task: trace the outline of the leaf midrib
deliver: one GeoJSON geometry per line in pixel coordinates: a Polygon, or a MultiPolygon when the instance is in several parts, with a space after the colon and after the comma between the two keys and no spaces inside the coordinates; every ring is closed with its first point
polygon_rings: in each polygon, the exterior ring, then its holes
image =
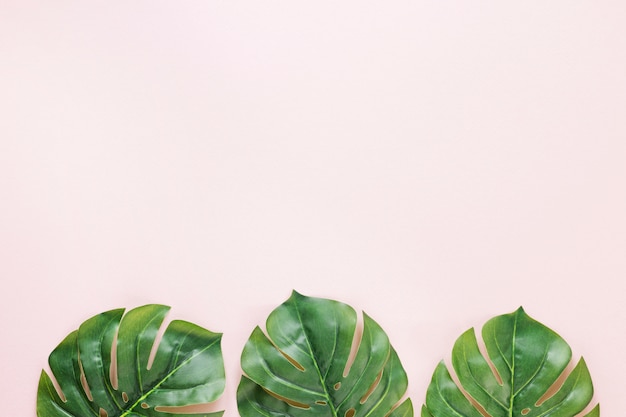
{"type": "Polygon", "coordinates": [[[338,417],[334,404],[331,400],[330,395],[328,391],[325,378],[322,374],[318,364],[317,360],[313,354],[313,350],[300,312],[297,299],[294,299],[294,304],[297,317],[303,331],[308,348],[314,365],[322,386],[325,397],[332,413],[333,417],[338,417]]]}
{"type": "MultiPolygon", "coordinates": [[[[170,372],[160,381],[156,384],[148,391],[138,399],[128,408],[124,412],[120,417],[124,417],[129,415],[133,410],[145,400],[161,386],[168,379],[173,375],[182,367],[188,363],[194,358],[207,350],[219,341],[215,340],[203,349],[199,351],[182,362],[170,372]]],[[[181,341],[181,347],[184,340],[184,338],[182,343],[181,341]]]]}

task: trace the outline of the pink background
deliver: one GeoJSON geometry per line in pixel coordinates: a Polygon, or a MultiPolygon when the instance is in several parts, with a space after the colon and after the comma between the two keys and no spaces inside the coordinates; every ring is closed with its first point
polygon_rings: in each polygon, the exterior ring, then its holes
{"type": "Polygon", "coordinates": [[[220,402],[228,417],[237,417],[235,392],[240,376],[239,355],[249,334],[294,288],[305,294],[342,300],[374,317],[388,333],[410,377],[409,393],[417,408],[422,404],[432,371],[440,358],[448,358],[454,340],[464,330],[523,305],[529,314],[558,331],[588,363],[605,416],[623,415],[626,271],[626,3],[622,1],[393,1],[389,2],[197,1],[51,1],[3,0],[0,6],[0,234],[2,406],[6,416],[34,416],[38,376],[55,344],[84,320],[101,311],[156,302],[173,306],[172,317],[189,320],[224,334],[223,345],[229,386],[220,402]]]}

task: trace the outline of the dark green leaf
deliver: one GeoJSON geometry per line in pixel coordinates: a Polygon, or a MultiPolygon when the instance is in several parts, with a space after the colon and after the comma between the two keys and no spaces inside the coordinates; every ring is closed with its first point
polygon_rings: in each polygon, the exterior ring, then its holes
{"type": "MultiPolygon", "coordinates": [[[[422,409],[422,417],[574,417],[589,405],[593,395],[593,386],[585,361],[581,358],[573,369],[568,369],[572,356],[570,347],[558,334],[530,317],[520,308],[516,312],[496,317],[488,321],[482,329],[482,336],[487,352],[487,358],[481,353],[474,330],[468,330],[456,340],[452,353],[452,365],[460,384],[459,388],[442,360],[436,368],[427,392],[426,404],[422,409]]],[[[586,417],[599,417],[599,407],[595,407],[586,417]]]]}
{"type": "Polygon", "coordinates": [[[395,351],[390,344],[387,336],[377,323],[368,316],[364,314],[362,335],[352,363],[350,363],[351,351],[357,328],[357,314],[349,305],[331,300],[304,296],[294,291],[289,299],[270,314],[266,323],[267,337],[258,326],[252,333],[244,348],[241,359],[242,367],[247,376],[242,377],[237,393],[239,412],[242,417],[276,416],[309,417],[413,417],[413,410],[409,398],[399,404],[407,389],[407,377],[395,351]]]}
{"type": "MultiPolygon", "coordinates": [[[[64,339],[50,355],[49,363],[52,374],[60,389],[58,394],[50,375],[42,371],[37,398],[37,417],[116,417],[149,416],[174,417],[180,415],[170,412],[160,411],[160,407],[174,407],[212,402],[217,399],[224,390],[224,368],[220,343],[222,334],[214,333],[188,322],[177,320],[170,322],[161,339],[152,363],[149,362],[157,334],[169,307],[160,305],[148,305],[131,310],[125,316],[123,309],[108,311],[91,318],[64,339]]],[[[210,415],[216,417],[223,413],[217,412],[210,415]]]]}

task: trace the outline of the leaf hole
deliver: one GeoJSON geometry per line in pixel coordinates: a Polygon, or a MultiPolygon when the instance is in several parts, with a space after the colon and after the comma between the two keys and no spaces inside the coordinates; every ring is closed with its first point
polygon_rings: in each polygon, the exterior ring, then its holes
{"type": "Polygon", "coordinates": [[[276,347],[279,352],[297,369],[302,372],[306,371],[305,370],[305,368],[297,361],[289,355],[277,347],[276,347]]]}
{"type": "Polygon", "coordinates": [[[334,384],[333,388],[336,390],[339,390],[341,386],[341,382],[336,382],[338,383],[334,384]]]}
{"type": "Polygon", "coordinates": [[[348,376],[353,363],[356,357],[361,341],[363,333],[363,320],[360,314],[357,318],[357,323],[355,327],[350,353],[343,372],[343,376],[344,378],[348,376]]]}
{"type": "Polygon", "coordinates": [[[485,417],[491,417],[491,416],[481,404],[468,394],[466,392],[466,395],[471,404],[485,417]]]}
{"type": "Polygon", "coordinates": [[[80,356],[80,351],[78,354],[78,361],[80,372],[80,379],[81,385],[89,401],[93,402],[93,397],[92,395],[89,387],[87,381],[82,364],[82,362],[80,356]]]}
{"type": "Polygon", "coordinates": [[[345,413],[345,417],[354,417],[356,410],[353,408],[349,408],[345,413]]]}
{"type": "Polygon", "coordinates": [[[268,337],[267,339],[278,352],[293,366],[300,371],[304,373],[305,369],[299,362],[284,351],[281,349],[268,337]]]}
{"type": "Polygon", "coordinates": [[[572,359],[570,362],[560,375],[541,397],[539,398],[535,404],[536,407],[540,407],[543,403],[549,399],[558,392],[564,383],[567,378],[571,373],[574,368],[574,362],[572,359]]]}
{"type": "Polygon", "coordinates": [[[89,400],[89,401],[93,401],[93,397],[91,393],[85,377],[84,373],[81,372],[80,379],[81,385],[83,389],[89,400]]]}
{"type": "Polygon", "coordinates": [[[119,327],[116,331],[113,340],[111,352],[111,359],[110,363],[109,376],[112,387],[116,390],[118,389],[118,383],[117,360],[117,343],[119,327]]]}
{"type": "Polygon", "coordinates": [[[154,361],[160,344],[164,334],[169,324],[166,316],[160,326],[155,337],[150,353],[146,367],[147,370],[150,370],[152,366],[154,361]]]}
{"type": "Polygon", "coordinates": [[[306,404],[298,402],[275,393],[264,388],[263,388],[268,394],[294,407],[307,410],[310,409],[310,406],[306,404]]]}
{"type": "Polygon", "coordinates": [[[108,413],[102,408],[100,408],[99,411],[99,417],[108,417],[108,413]]]}
{"type": "Polygon", "coordinates": [[[317,403],[316,404],[324,406],[328,404],[326,403],[328,402],[319,400],[315,402],[317,403]]]}
{"type": "Polygon", "coordinates": [[[129,399],[129,398],[126,392],[122,392],[122,398],[125,403],[128,403],[129,399]]]}
{"type": "Polygon", "coordinates": [[[379,384],[381,380],[383,372],[382,368],[381,371],[377,374],[376,378],[368,390],[363,396],[360,400],[360,404],[364,404],[374,391],[379,384]]]}
{"type": "Polygon", "coordinates": [[[144,409],[148,409],[150,407],[146,402],[142,402],[141,405],[142,408],[144,409]]]}
{"type": "Polygon", "coordinates": [[[521,413],[523,415],[527,415],[531,410],[530,408],[526,408],[522,410],[521,413]]]}
{"type": "Polygon", "coordinates": [[[67,399],[61,389],[60,385],[57,380],[54,374],[50,371],[48,372],[46,372],[46,373],[50,379],[57,394],[63,403],[67,403],[67,399]]]}

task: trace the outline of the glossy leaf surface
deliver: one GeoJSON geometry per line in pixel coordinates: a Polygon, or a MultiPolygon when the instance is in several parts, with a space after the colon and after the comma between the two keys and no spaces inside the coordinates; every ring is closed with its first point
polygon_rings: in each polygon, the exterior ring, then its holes
{"type": "MultiPolygon", "coordinates": [[[[481,331],[488,359],[481,353],[474,330],[468,330],[456,340],[452,353],[452,365],[463,391],[455,383],[442,360],[436,368],[426,395],[426,404],[422,409],[422,417],[575,417],[589,405],[593,395],[593,385],[585,362],[582,358],[572,369],[567,369],[572,357],[570,347],[558,334],[530,317],[521,308],[513,313],[499,316],[488,321],[481,331]]],[[[599,409],[597,405],[586,417],[599,417],[599,409]]]]}
{"type": "MultiPolygon", "coordinates": [[[[224,368],[220,344],[221,334],[211,332],[189,322],[177,320],[171,321],[163,334],[153,359],[151,355],[159,329],[170,307],[160,305],[147,305],[131,310],[125,316],[123,309],[112,310],[97,315],[86,321],[75,331],[71,333],[54,349],[49,358],[50,369],[61,391],[59,396],[50,375],[43,371],[40,378],[37,399],[37,417],[133,417],[144,416],[175,417],[190,414],[181,414],[172,409],[164,410],[160,407],[177,407],[214,401],[220,396],[224,389],[224,368]]],[[[220,416],[221,412],[201,415],[220,416]]]]}
{"type": "Polygon", "coordinates": [[[413,409],[409,398],[398,405],[405,393],[407,386],[407,377],[396,353],[390,344],[387,335],[374,320],[364,314],[362,333],[353,359],[351,352],[357,326],[357,314],[350,306],[336,301],[303,296],[294,291],[289,299],[270,314],[266,323],[267,336],[258,326],[253,332],[243,350],[241,361],[244,372],[236,394],[241,417],[278,416],[307,417],[413,417],[413,409]]]}

